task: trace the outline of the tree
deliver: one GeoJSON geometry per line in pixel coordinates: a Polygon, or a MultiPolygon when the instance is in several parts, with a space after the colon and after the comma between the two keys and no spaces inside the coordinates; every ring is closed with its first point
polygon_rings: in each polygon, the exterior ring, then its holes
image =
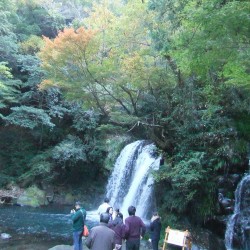
{"type": "MultiPolygon", "coordinates": [[[[18,102],[18,99],[20,95],[20,86],[21,82],[18,80],[14,80],[12,79],[13,77],[11,73],[9,68],[5,65],[8,63],[0,62],[0,109],[4,108],[8,105],[18,102]]],[[[1,113],[0,115],[1,117],[1,113]]]]}
{"type": "Polygon", "coordinates": [[[242,110],[249,115],[249,106],[248,73],[249,66],[245,59],[249,52],[247,37],[249,32],[249,21],[246,16],[250,5],[244,1],[170,1],[157,1],[151,0],[148,7],[156,13],[156,19],[159,24],[150,28],[155,47],[165,58],[168,66],[174,74],[177,85],[169,88],[167,92],[162,93],[161,97],[164,101],[162,107],[158,112],[156,123],[161,126],[150,131],[153,139],[165,152],[167,162],[156,176],[163,197],[161,205],[167,210],[173,209],[178,214],[190,213],[188,211],[196,211],[200,218],[205,220],[216,211],[216,190],[217,186],[216,177],[219,173],[227,175],[237,163],[240,167],[245,162],[247,150],[247,140],[239,135],[235,123],[236,113],[241,114],[242,110]],[[240,27],[237,20],[239,16],[240,27]],[[166,184],[168,188],[163,191],[166,184]],[[195,184],[191,188],[190,183],[195,184]],[[187,203],[182,202],[187,199],[187,203]]]}
{"type": "Polygon", "coordinates": [[[89,18],[84,19],[84,25],[89,28],[80,28],[75,31],[72,29],[66,29],[53,41],[45,39],[46,43],[41,52],[40,57],[43,63],[43,67],[48,74],[41,86],[54,86],[63,87],[65,95],[84,99],[84,104],[89,106],[96,107],[106,116],[114,112],[120,112],[121,110],[131,116],[138,115],[139,102],[143,99],[145,94],[150,92],[153,95],[155,89],[159,88],[161,83],[162,77],[166,76],[164,66],[157,56],[153,55],[150,46],[150,38],[147,32],[147,28],[146,23],[149,22],[151,15],[146,12],[145,6],[140,3],[134,3],[130,2],[118,13],[124,13],[117,17],[103,5],[94,5],[92,13],[89,18]]]}
{"type": "Polygon", "coordinates": [[[5,116],[5,121],[9,124],[13,124],[22,127],[32,129],[36,128],[35,127],[43,125],[52,128],[54,127],[54,124],[50,121],[50,117],[47,115],[45,111],[41,109],[37,109],[32,107],[20,106],[21,107],[16,107],[12,108],[12,113],[6,117],[5,116]]]}
{"type": "Polygon", "coordinates": [[[218,0],[208,1],[173,1],[169,0],[164,2],[158,1],[150,1],[150,7],[162,13],[161,20],[163,24],[169,21],[169,30],[161,32],[163,28],[160,24],[156,34],[161,34],[158,38],[158,47],[162,49],[166,55],[174,59],[182,73],[188,75],[194,74],[201,78],[205,83],[218,81],[230,84],[245,86],[249,86],[249,63],[247,59],[249,52],[249,43],[250,25],[248,15],[250,9],[250,5],[248,1],[222,1],[218,0]]]}

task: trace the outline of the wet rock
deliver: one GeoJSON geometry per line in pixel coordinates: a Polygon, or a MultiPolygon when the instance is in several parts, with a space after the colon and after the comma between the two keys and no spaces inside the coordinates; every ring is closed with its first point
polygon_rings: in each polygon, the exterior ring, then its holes
{"type": "Polygon", "coordinates": [[[49,250],[73,250],[73,246],[67,245],[57,245],[57,246],[47,249],[49,250]]]}
{"type": "Polygon", "coordinates": [[[206,221],[204,224],[205,227],[215,233],[222,238],[224,238],[225,230],[226,230],[226,226],[228,218],[228,216],[224,216],[225,215],[221,216],[215,216],[206,221]]]}
{"type": "Polygon", "coordinates": [[[17,200],[17,204],[18,204],[21,206],[25,205],[34,207],[38,207],[46,204],[46,199],[44,191],[43,191],[39,189],[35,186],[31,186],[33,187],[30,187],[23,192],[17,200]]]}
{"type": "Polygon", "coordinates": [[[234,200],[232,199],[228,199],[230,198],[224,197],[224,196],[221,192],[220,194],[219,192],[218,197],[219,204],[223,214],[228,214],[233,212],[234,208],[234,200]]]}

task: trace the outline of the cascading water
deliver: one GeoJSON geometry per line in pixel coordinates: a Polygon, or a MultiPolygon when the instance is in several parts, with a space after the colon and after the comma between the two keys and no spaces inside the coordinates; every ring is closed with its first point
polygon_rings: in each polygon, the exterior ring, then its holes
{"type": "Polygon", "coordinates": [[[234,213],[231,217],[228,222],[226,231],[225,236],[225,243],[227,250],[231,250],[236,249],[245,250],[250,249],[250,175],[246,175],[241,181],[237,187],[235,194],[235,204],[234,213]]]}
{"type": "Polygon", "coordinates": [[[159,168],[160,162],[160,157],[156,157],[156,148],[154,144],[150,144],[146,141],[140,140],[127,145],[122,151],[116,161],[113,172],[109,180],[107,187],[107,197],[110,197],[110,203],[115,207],[120,208],[120,210],[126,217],[127,213],[127,208],[131,205],[135,206],[137,210],[136,214],[141,217],[146,218],[150,209],[152,209],[153,205],[153,178],[150,174],[151,171],[159,168]]]}

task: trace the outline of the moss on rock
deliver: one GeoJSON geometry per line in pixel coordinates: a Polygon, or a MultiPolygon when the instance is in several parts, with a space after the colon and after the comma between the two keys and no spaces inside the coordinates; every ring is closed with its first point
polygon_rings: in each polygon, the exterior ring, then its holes
{"type": "Polygon", "coordinates": [[[38,207],[42,205],[46,205],[45,192],[39,189],[37,186],[33,185],[24,191],[21,196],[17,199],[17,204],[30,206],[34,207],[38,207]]]}

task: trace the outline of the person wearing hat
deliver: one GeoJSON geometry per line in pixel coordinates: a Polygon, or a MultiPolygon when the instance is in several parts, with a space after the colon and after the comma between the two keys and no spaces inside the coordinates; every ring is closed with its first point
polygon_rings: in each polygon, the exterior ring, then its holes
{"type": "Polygon", "coordinates": [[[71,218],[73,222],[73,236],[74,250],[82,250],[82,234],[86,217],[86,210],[81,207],[81,204],[78,200],[75,204],[75,209],[72,209],[71,212],[71,218]]]}

